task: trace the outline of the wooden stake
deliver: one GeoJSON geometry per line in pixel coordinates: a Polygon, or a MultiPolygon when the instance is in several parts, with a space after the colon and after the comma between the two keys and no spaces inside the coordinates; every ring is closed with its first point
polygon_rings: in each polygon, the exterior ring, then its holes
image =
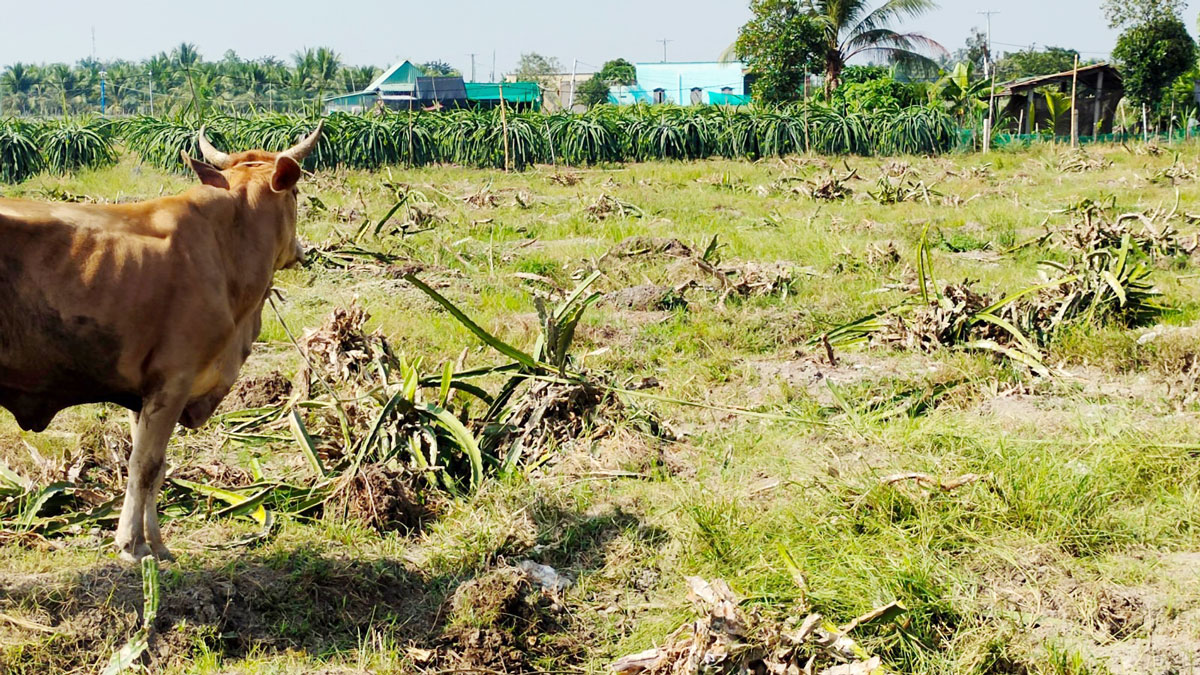
{"type": "Polygon", "coordinates": [[[499,91],[501,107],[502,128],[504,147],[504,170],[506,173],[510,171],[510,161],[509,142],[506,111],[506,101],[503,95],[503,83],[499,83],[499,91]]]}
{"type": "Polygon", "coordinates": [[[1079,62],[1079,57],[1077,53],[1074,62],[1071,104],[1071,128],[1070,132],[1071,136],[1071,147],[1075,148],[1079,146],[1078,123],[1077,90],[1079,62]]]}

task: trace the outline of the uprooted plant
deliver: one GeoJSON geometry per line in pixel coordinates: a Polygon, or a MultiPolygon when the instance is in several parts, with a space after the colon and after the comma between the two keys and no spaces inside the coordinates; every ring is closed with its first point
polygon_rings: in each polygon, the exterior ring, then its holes
{"type": "Polygon", "coordinates": [[[1130,236],[1123,236],[1119,248],[1104,245],[1066,263],[1042,262],[1047,278],[1040,283],[998,298],[977,291],[971,281],[939,287],[932,270],[932,262],[925,235],[918,248],[918,284],[912,296],[891,307],[830,330],[812,339],[809,343],[835,346],[866,342],[928,352],[944,348],[985,351],[997,354],[1045,376],[1051,372],[1044,362],[1043,350],[1063,329],[1080,324],[1102,325],[1112,323],[1127,326],[1142,325],[1162,311],[1148,268],[1141,260],[1130,236]]]}
{"type": "Polygon", "coordinates": [[[1070,220],[1066,227],[1048,228],[1041,241],[1050,241],[1069,250],[1086,254],[1099,249],[1119,247],[1124,238],[1128,238],[1134,247],[1152,259],[1191,255],[1200,245],[1200,232],[1194,231],[1186,238],[1179,229],[1181,223],[1178,196],[1172,209],[1153,208],[1121,213],[1116,210],[1115,197],[1100,201],[1084,199],[1056,212],[1067,216],[1070,220]]]}
{"type": "MultiPolygon", "coordinates": [[[[164,489],[164,514],[170,518],[203,514],[247,517],[260,525],[260,531],[239,544],[270,534],[276,513],[303,515],[329,514],[352,518],[379,529],[412,529],[437,510],[441,492],[459,496],[476,489],[489,474],[514,472],[542,464],[556,448],[584,434],[597,410],[618,405],[607,391],[578,372],[571,351],[577,325],[586,310],[600,296],[587,290],[599,276],[597,272],[583,281],[575,291],[553,303],[537,300],[543,331],[532,353],[523,352],[485,331],[450,302],[411,274],[406,279],[442,306],[486,344],[508,360],[504,364],[456,372],[450,363],[432,374],[425,371],[421,360],[398,354],[380,333],[365,330],[369,315],[360,308],[336,309],[321,327],[295,340],[306,361],[289,402],[218,416],[219,432],[256,452],[270,445],[295,444],[301,449],[308,469],[305,476],[267,477],[257,461],[252,462],[247,479],[228,486],[220,470],[205,478],[171,474],[164,489]],[[478,383],[499,378],[500,386],[493,394],[478,383]]],[[[42,477],[50,483],[32,480],[0,464],[0,529],[16,536],[40,537],[79,530],[115,518],[119,497],[119,457],[105,458],[94,453],[70,460],[42,477]]]]}
{"type": "Polygon", "coordinates": [[[882,171],[877,181],[875,189],[868,192],[872,199],[883,205],[888,205],[913,201],[922,201],[927,205],[931,203],[931,197],[942,196],[930,185],[926,184],[915,171],[906,166],[899,167],[899,171],[893,171],[894,167],[889,166],[882,171]]]}

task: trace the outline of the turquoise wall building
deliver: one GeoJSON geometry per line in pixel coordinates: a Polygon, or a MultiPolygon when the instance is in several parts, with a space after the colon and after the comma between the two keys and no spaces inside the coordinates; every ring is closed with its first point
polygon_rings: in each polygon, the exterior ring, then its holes
{"type": "Polygon", "coordinates": [[[635,63],[638,83],[635,92],[624,92],[629,100],[618,100],[619,103],[643,102],[643,93],[650,103],[668,103],[685,106],[696,105],[740,105],[750,102],[747,95],[744,66],[741,62],[668,62],[664,63],[635,63]]]}

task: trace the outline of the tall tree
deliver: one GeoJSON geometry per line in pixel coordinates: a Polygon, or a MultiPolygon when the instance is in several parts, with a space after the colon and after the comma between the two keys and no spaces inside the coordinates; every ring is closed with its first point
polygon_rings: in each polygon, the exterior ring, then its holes
{"type": "Polygon", "coordinates": [[[995,63],[997,78],[1002,81],[1059,73],[1072,69],[1079,53],[1074,50],[1057,47],[1049,47],[1042,50],[1036,50],[1032,48],[1007,53],[995,63]]]}
{"type": "Polygon", "coordinates": [[[637,79],[637,75],[636,66],[625,59],[620,58],[607,61],[596,75],[601,80],[609,85],[632,85],[636,83],[637,79]]]}
{"type": "Polygon", "coordinates": [[[517,80],[538,82],[544,86],[550,85],[551,76],[563,72],[563,67],[560,61],[554,57],[548,57],[531,52],[521,54],[516,69],[511,75],[517,80]]]}
{"type": "Polygon", "coordinates": [[[840,84],[842,70],[850,59],[856,56],[881,57],[889,62],[922,65],[937,70],[937,65],[928,54],[946,53],[945,48],[935,41],[919,33],[895,31],[890,25],[907,18],[918,18],[938,6],[933,0],[887,0],[872,10],[868,0],[807,0],[812,13],[822,26],[825,46],[824,61],[825,87],[827,96],[840,84]]]}
{"type": "Polygon", "coordinates": [[[428,76],[440,76],[445,77],[461,75],[461,72],[454,68],[446,62],[439,60],[436,60],[424,63],[419,66],[422,71],[428,76]]]}
{"type": "Polygon", "coordinates": [[[1110,28],[1120,28],[1146,24],[1169,18],[1179,19],[1187,4],[1186,0],[1104,0],[1101,6],[1105,17],[1108,21],[1110,28]]]}
{"type": "Polygon", "coordinates": [[[755,77],[753,93],[758,100],[775,103],[795,100],[801,97],[806,74],[823,68],[825,47],[823,26],[793,0],[751,0],[750,7],[753,18],[741,28],[733,52],[755,77]]]}
{"type": "Polygon", "coordinates": [[[1196,63],[1196,45],[1179,18],[1165,18],[1133,26],[1121,34],[1112,55],[1121,67],[1126,94],[1136,103],[1157,109],[1165,88],[1196,63]]]}

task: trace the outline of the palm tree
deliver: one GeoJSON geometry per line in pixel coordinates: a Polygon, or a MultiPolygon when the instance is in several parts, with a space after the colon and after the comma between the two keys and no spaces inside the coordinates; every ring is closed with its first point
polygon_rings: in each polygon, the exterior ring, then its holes
{"type": "Polygon", "coordinates": [[[888,26],[904,18],[917,18],[938,6],[933,0],[887,0],[872,10],[868,0],[807,0],[812,15],[824,28],[826,50],[825,57],[825,92],[827,97],[840,84],[842,72],[850,58],[862,55],[883,57],[891,62],[924,64],[936,68],[936,63],[922,52],[945,53],[946,49],[933,40],[918,33],[900,33],[888,26]]]}
{"type": "Polygon", "coordinates": [[[9,66],[0,77],[0,82],[13,96],[19,109],[24,112],[27,108],[28,102],[32,95],[33,90],[38,78],[34,67],[18,62],[9,66]]]}
{"type": "Polygon", "coordinates": [[[77,82],[76,74],[69,65],[62,63],[55,63],[50,65],[47,72],[50,76],[51,81],[58,85],[61,107],[61,114],[65,116],[69,115],[69,111],[68,96],[73,93],[77,82]]]}
{"type": "Polygon", "coordinates": [[[318,101],[323,100],[323,93],[336,83],[337,74],[342,64],[341,57],[333,50],[325,47],[321,47],[316,50],[313,60],[314,79],[316,84],[318,101]]]}

